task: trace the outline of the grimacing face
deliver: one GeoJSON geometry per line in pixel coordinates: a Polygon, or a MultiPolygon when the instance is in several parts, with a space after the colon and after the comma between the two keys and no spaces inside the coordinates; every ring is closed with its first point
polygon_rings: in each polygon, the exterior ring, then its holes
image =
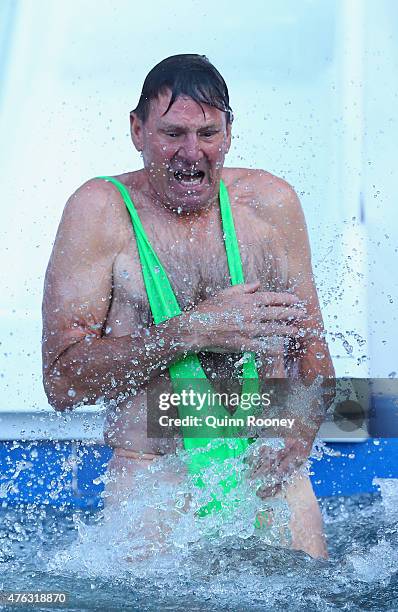
{"type": "Polygon", "coordinates": [[[183,212],[198,211],[207,207],[218,198],[219,183],[226,153],[230,149],[231,137],[231,125],[227,124],[226,113],[206,104],[199,105],[191,97],[179,96],[165,115],[171,96],[171,91],[151,101],[149,115],[145,123],[139,120],[133,112],[131,116],[131,132],[134,145],[142,154],[150,185],[154,198],[169,208],[183,212]]]}

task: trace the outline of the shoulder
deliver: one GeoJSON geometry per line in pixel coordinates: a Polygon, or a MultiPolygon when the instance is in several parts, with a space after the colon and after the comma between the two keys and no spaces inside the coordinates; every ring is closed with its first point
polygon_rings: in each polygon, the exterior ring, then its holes
{"type": "Polygon", "coordinates": [[[271,173],[261,169],[226,168],[223,174],[228,190],[234,195],[235,199],[250,206],[253,209],[262,217],[266,217],[270,221],[277,221],[283,219],[290,219],[302,222],[303,216],[301,205],[298,197],[293,187],[285,180],[271,173]]]}
{"type": "MultiPolygon", "coordinates": [[[[76,236],[80,234],[92,242],[112,243],[115,247],[119,241],[123,239],[129,228],[128,216],[123,199],[119,191],[113,183],[105,179],[96,177],[88,180],[79,187],[72,194],[65,205],[59,229],[61,233],[71,233],[76,236]]],[[[123,175],[113,177],[124,184],[123,175]]]]}
{"type": "Polygon", "coordinates": [[[78,188],[69,198],[65,207],[66,212],[87,216],[94,217],[94,215],[102,215],[108,213],[110,208],[116,211],[121,207],[119,205],[122,199],[120,194],[113,183],[105,178],[100,178],[96,177],[88,180],[78,188]]]}

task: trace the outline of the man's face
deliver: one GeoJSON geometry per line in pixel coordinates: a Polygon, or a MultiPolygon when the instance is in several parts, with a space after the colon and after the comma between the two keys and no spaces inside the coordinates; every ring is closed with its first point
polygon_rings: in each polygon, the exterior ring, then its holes
{"type": "Polygon", "coordinates": [[[167,113],[165,113],[171,97],[171,91],[151,101],[149,116],[144,124],[132,115],[132,136],[136,148],[142,151],[145,169],[148,173],[150,184],[157,198],[169,208],[186,212],[202,209],[217,198],[220,178],[225,156],[229,149],[231,136],[230,125],[226,123],[226,113],[206,104],[200,105],[189,97],[181,96],[177,98],[167,113]]]}

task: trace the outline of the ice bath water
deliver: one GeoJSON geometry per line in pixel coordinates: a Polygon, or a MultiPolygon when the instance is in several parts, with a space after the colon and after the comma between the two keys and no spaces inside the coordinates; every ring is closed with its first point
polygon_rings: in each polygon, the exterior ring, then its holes
{"type": "MultiPolygon", "coordinates": [[[[0,585],[2,590],[45,591],[64,591],[69,593],[69,602],[60,609],[70,610],[210,610],[307,610],[353,610],[398,610],[398,508],[388,501],[394,483],[390,482],[383,492],[387,499],[378,494],[340,498],[326,498],[321,501],[330,554],[330,560],[315,560],[302,553],[271,546],[253,536],[244,539],[230,535],[211,540],[204,538],[136,562],[124,560],[130,547],[119,524],[115,524],[113,530],[101,531],[102,512],[56,510],[44,507],[2,508],[0,516],[0,585]]],[[[38,606],[34,609],[50,609],[38,606]]]]}

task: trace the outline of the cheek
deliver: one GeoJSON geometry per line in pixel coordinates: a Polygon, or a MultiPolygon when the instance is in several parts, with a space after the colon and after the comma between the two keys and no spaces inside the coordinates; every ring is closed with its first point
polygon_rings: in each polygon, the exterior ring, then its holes
{"type": "Polygon", "coordinates": [[[169,143],[162,142],[162,140],[156,140],[156,141],[152,138],[147,140],[144,144],[144,158],[149,161],[157,164],[155,165],[161,165],[165,163],[174,156],[176,147],[169,143]]]}
{"type": "Polygon", "coordinates": [[[176,154],[176,147],[164,144],[157,149],[153,152],[152,161],[156,162],[157,165],[163,166],[168,165],[173,158],[176,154]]]}
{"type": "Polygon", "coordinates": [[[225,156],[227,150],[225,141],[219,143],[211,148],[212,149],[208,151],[208,156],[211,161],[212,162],[216,164],[221,162],[224,160],[225,156]]]}

